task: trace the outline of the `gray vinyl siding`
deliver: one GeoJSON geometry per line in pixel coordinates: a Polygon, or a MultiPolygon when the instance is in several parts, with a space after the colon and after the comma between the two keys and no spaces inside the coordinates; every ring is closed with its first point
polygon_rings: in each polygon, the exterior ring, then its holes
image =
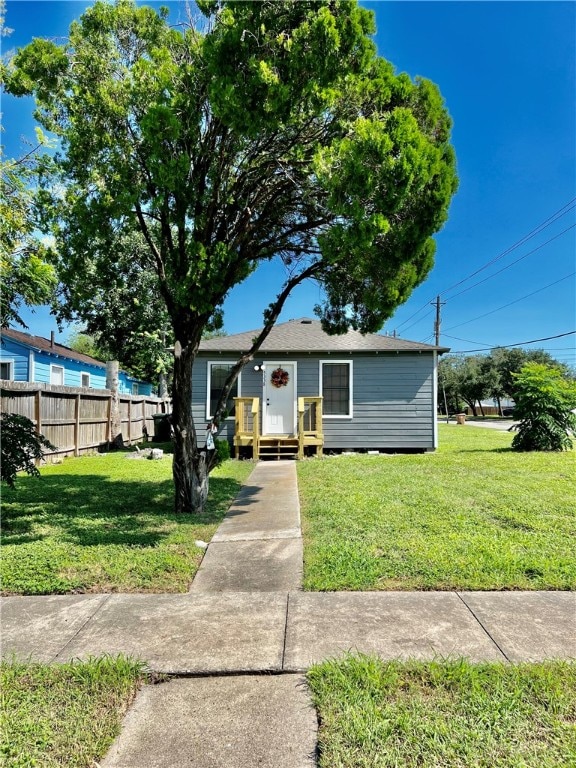
{"type": "MultiPolygon", "coordinates": [[[[434,401],[434,354],[420,353],[341,354],[261,354],[257,356],[258,362],[286,360],[297,363],[297,396],[317,396],[320,389],[320,361],[353,361],[353,418],[324,418],[325,449],[367,449],[430,450],[434,448],[436,405],[434,401]]],[[[235,362],[234,355],[208,354],[197,357],[193,372],[193,412],[200,444],[204,445],[204,428],[206,421],[207,361],[235,362]]],[[[252,362],[241,373],[240,395],[262,397],[262,373],[254,371],[252,362]]],[[[232,440],[235,420],[231,419],[226,422],[220,436],[232,440]]]]}

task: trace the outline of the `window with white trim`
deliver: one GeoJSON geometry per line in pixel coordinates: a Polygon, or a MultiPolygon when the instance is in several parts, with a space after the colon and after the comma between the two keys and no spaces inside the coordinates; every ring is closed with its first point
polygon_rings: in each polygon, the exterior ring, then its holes
{"type": "Polygon", "coordinates": [[[0,379],[5,380],[13,380],[14,376],[14,361],[10,360],[5,360],[0,362],[0,379]]]}
{"type": "Polygon", "coordinates": [[[81,373],[81,387],[86,388],[90,388],[90,374],[88,373],[81,373]]]}
{"type": "MultiPolygon", "coordinates": [[[[207,403],[207,419],[212,418],[215,409],[223,387],[230,372],[235,363],[230,363],[208,362],[207,403]]],[[[238,377],[228,396],[226,409],[228,418],[234,417],[234,412],[235,406],[233,398],[239,396],[240,389],[238,377]]]]}
{"type": "Polygon", "coordinates": [[[353,414],[352,407],[352,361],[320,361],[320,393],[323,398],[323,416],[337,418],[351,418],[353,414]]]}
{"type": "Polygon", "coordinates": [[[64,367],[55,365],[50,365],[50,385],[64,385],[64,367]]]}
{"type": "Polygon", "coordinates": [[[131,386],[132,395],[139,395],[139,386],[138,382],[133,382],[131,386]]]}

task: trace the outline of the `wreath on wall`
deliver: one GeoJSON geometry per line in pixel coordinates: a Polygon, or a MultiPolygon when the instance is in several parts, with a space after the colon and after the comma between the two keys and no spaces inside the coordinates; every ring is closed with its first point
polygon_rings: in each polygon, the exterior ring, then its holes
{"type": "Polygon", "coordinates": [[[281,388],[287,385],[289,381],[289,375],[287,371],[280,367],[272,371],[270,380],[272,385],[276,388],[281,388]]]}

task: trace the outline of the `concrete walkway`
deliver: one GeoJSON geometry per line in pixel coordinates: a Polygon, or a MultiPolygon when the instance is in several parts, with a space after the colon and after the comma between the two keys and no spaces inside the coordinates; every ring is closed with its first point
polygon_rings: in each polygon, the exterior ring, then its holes
{"type": "Polygon", "coordinates": [[[175,676],[166,684],[144,686],[125,720],[123,731],[101,766],[109,768],[249,768],[308,768],[315,765],[316,719],[303,674],[311,664],[350,651],[376,653],[383,658],[431,658],[465,656],[473,660],[517,661],[576,657],[576,594],[564,592],[446,592],[301,593],[302,546],[295,464],[288,462],[259,463],[213,538],[189,593],[173,595],[114,594],[2,598],[2,654],[53,662],[121,652],[145,660],[152,670],[175,676]]]}

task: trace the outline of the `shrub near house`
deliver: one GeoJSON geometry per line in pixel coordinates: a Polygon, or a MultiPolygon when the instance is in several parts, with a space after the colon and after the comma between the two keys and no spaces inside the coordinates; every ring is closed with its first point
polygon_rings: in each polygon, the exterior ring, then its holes
{"type": "Polygon", "coordinates": [[[515,374],[515,418],[520,420],[518,431],[513,440],[512,447],[519,451],[556,451],[567,450],[572,447],[572,438],[576,430],[576,382],[565,377],[558,369],[538,363],[531,363],[524,366],[519,374],[515,374]]]}

